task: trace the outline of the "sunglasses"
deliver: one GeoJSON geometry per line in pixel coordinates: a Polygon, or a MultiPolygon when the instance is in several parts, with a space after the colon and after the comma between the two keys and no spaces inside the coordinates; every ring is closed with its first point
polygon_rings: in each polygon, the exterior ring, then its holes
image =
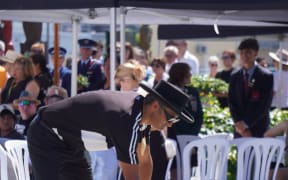
{"type": "Polygon", "coordinates": [[[219,66],[217,65],[219,64],[210,64],[210,66],[215,67],[219,66]]]}
{"type": "Polygon", "coordinates": [[[173,115],[169,114],[165,108],[163,108],[165,115],[166,115],[167,121],[173,123],[173,124],[179,121],[180,121],[180,119],[177,115],[175,116],[171,116],[173,115]]]}
{"type": "Polygon", "coordinates": [[[222,56],[222,58],[220,59],[227,60],[225,59],[230,59],[230,56],[222,56]]]}
{"type": "Polygon", "coordinates": [[[162,67],[158,64],[151,64],[152,67],[158,68],[162,67]]]}
{"type": "Polygon", "coordinates": [[[19,102],[18,105],[21,106],[28,106],[34,103],[34,102],[27,100],[23,100],[19,102]]]}

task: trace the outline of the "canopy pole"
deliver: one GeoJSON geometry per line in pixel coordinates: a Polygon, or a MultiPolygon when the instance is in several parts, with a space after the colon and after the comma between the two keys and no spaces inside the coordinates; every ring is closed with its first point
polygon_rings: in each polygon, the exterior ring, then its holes
{"type": "Polygon", "coordinates": [[[124,63],[126,59],[125,52],[126,51],[125,46],[126,39],[125,34],[125,25],[126,21],[125,23],[126,18],[127,10],[125,7],[121,6],[120,9],[120,63],[122,64],[124,63]]]}
{"type": "Polygon", "coordinates": [[[58,72],[59,68],[58,66],[59,58],[59,24],[55,23],[57,24],[54,24],[54,58],[53,56],[54,60],[54,68],[53,79],[54,85],[59,85],[59,70],[58,72]]]}
{"type": "Polygon", "coordinates": [[[116,60],[116,45],[116,25],[116,8],[110,8],[110,88],[111,90],[115,90],[114,72],[116,64],[115,62],[116,60]]]}
{"type": "Polygon", "coordinates": [[[81,19],[80,17],[72,16],[72,65],[71,82],[71,97],[76,95],[77,93],[77,48],[76,50],[77,45],[78,33],[79,24],[81,19]]]}

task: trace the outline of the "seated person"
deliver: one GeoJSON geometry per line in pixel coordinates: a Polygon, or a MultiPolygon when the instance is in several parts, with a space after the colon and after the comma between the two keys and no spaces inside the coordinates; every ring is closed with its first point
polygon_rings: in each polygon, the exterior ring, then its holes
{"type": "Polygon", "coordinates": [[[50,86],[47,91],[45,99],[44,98],[45,105],[53,104],[57,102],[66,98],[68,98],[67,90],[62,87],[53,85],[54,86],[50,86]]]}
{"type": "Polygon", "coordinates": [[[34,118],[35,117],[37,112],[38,106],[40,103],[40,101],[30,92],[26,90],[23,90],[20,95],[19,98],[13,101],[14,106],[18,107],[18,109],[20,113],[21,118],[16,126],[17,131],[25,136],[27,135],[27,131],[29,126],[31,122],[34,118]]]}
{"type": "MultiPolygon", "coordinates": [[[[288,135],[288,120],[287,120],[280,123],[274,127],[265,132],[264,137],[269,137],[282,136],[285,132],[286,134],[286,140],[285,138],[286,145],[284,151],[284,159],[285,157],[284,167],[280,167],[278,170],[277,177],[276,175],[276,180],[287,180],[288,174],[288,135]]],[[[272,174],[271,172],[270,175],[272,174]]],[[[271,177],[270,179],[272,179],[271,177]]]]}
{"type": "Polygon", "coordinates": [[[1,106],[0,104],[0,136],[1,138],[14,139],[24,139],[24,137],[15,130],[15,126],[17,119],[17,118],[13,109],[10,105],[6,104],[2,104],[1,106]]]}

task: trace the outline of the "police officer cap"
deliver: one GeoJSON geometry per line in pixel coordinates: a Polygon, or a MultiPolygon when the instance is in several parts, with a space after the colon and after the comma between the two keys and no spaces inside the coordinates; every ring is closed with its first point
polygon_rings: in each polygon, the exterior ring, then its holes
{"type": "MultiPolygon", "coordinates": [[[[68,51],[64,48],[63,47],[59,47],[59,57],[65,57],[65,56],[67,52],[68,51]]],[[[48,49],[48,53],[52,56],[55,54],[55,50],[53,46],[52,48],[50,48],[48,49]]]]}
{"type": "Polygon", "coordinates": [[[95,41],[88,39],[80,39],[79,38],[78,43],[81,49],[82,48],[91,48],[96,46],[97,45],[96,41],[95,41]]]}

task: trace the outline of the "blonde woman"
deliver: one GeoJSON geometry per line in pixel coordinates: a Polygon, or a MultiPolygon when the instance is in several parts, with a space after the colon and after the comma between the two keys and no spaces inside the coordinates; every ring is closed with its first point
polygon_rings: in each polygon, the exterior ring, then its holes
{"type": "Polygon", "coordinates": [[[24,90],[28,82],[31,81],[33,75],[32,62],[27,58],[23,57],[18,57],[13,65],[12,71],[11,78],[9,78],[1,94],[1,103],[6,103],[11,104],[14,100],[18,98],[22,90],[24,90]]]}
{"type": "Polygon", "coordinates": [[[120,90],[123,91],[137,91],[139,84],[144,78],[145,76],[145,70],[143,66],[138,61],[134,60],[129,60],[129,61],[119,66],[116,71],[115,78],[116,83],[120,86],[120,90]]]}

